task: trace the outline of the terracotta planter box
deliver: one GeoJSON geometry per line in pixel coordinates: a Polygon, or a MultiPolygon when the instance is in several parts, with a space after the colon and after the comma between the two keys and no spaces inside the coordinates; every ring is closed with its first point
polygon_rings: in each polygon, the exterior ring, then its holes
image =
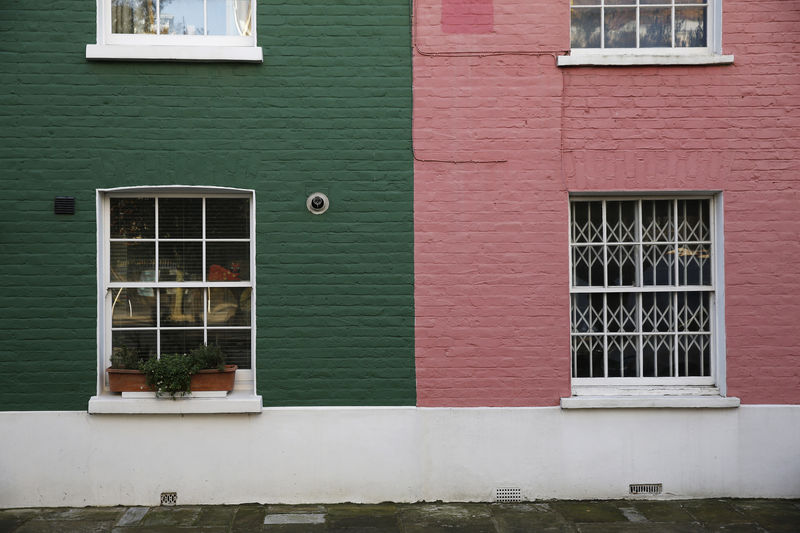
{"type": "MultiPolygon", "coordinates": [[[[221,371],[214,369],[201,370],[191,377],[191,391],[232,391],[233,389],[237,365],[225,365],[225,369],[221,371]]],[[[138,370],[117,369],[107,368],[110,392],[153,392],[152,388],[147,385],[144,373],[138,370]]]]}
{"type": "Polygon", "coordinates": [[[214,369],[201,370],[192,376],[191,381],[191,391],[232,391],[234,386],[235,372],[238,368],[237,365],[225,365],[225,369],[221,371],[214,369]]]}
{"type": "Polygon", "coordinates": [[[109,381],[109,388],[111,392],[140,392],[153,391],[147,384],[144,373],[138,370],[118,369],[108,368],[107,370],[109,381]]]}

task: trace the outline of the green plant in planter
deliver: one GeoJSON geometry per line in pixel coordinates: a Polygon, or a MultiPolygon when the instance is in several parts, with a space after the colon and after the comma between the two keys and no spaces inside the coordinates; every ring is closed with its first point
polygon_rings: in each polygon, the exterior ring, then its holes
{"type": "Polygon", "coordinates": [[[191,381],[192,375],[203,369],[217,369],[221,371],[225,369],[225,357],[220,347],[215,345],[202,345],[195,348],[188,354],[162,354],[160,358],[151,358],[133,367],[140,369],[146,376],[147,384],[155,390],[157,397],[167,393],[173,400],[178,395],[183,396],[191,392],[191,381]]]}
{"type": "Polygon", "coordinates": [[[140,368],[145,374],[148,385],[156,391],[156,395],[160,396],[165,393],[174,399],[178,395],[182,396],[191,392],[191,376],[200,369],[196,360],[187,354],[162,354],[160,358],[152,358],[142,363],[140,368]]]}
{"type": "Polygon", "coordinates": [[[111,363],[111,368],[116,369],[138,370],[140,367],[141,359],[137,351],[125,345],[120,347],[115,347],[110,359],[111,363]]]}
{"type": "Polygon", "coordinates": [[[222,371],[225,367],[225,356],[218,344],[212,344],[210,345],[201,345],[191,351],[189,355],[196,361],[199,366],[199,369],[216,369],[222,371]]]}

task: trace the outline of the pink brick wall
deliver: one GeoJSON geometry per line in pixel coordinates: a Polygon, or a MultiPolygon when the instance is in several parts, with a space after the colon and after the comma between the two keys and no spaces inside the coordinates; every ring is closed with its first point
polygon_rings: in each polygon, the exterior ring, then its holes
{"type": "Polygon", "coordinates": [[[569,2],[494,0],[492,33],[446,28],[442,0],[415,1],[414,107],[415,171],[416,340],[418,403],[425,406],[555,405],[569,393],[568,194],[575,191],[686,190],[720,190],[724,193],[728,394],[740,397],[744,403],[800,403],[800,345],[795,334],[800,316],[800,138],[800,3],[790,0],[767,2],[724,0],[723,49],[736,56],[733,67],[557,68],[552,52],[569,49],[569,2]]]}

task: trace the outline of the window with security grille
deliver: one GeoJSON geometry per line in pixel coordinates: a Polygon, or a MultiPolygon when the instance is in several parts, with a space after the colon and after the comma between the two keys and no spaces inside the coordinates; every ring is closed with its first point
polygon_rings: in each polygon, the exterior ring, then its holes
{"type": "Polygon", "coordinates": [[[573,198],[571,202],[570,225],[571,358],[573,379],[586,384],[713,384],[715,337],[715,212],[713,199],[692,197],[627,198],[573,198]]]}

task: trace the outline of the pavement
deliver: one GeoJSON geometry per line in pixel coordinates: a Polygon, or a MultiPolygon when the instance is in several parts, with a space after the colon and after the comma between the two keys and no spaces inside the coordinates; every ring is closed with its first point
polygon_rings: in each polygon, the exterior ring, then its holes
{"type": "Polygon", "coordinates": [[[703,499],[699,500],[639,500],[545,501],[514,503],[457,503],[294,505],[207,505],[140,507],[33,508],[17,509],[0,509],[0,533],[187,533],[279,532],[284,533],[443,533],[608,532],[743,532],[800,533],[800,500],[756,499],[703,499]]]}

